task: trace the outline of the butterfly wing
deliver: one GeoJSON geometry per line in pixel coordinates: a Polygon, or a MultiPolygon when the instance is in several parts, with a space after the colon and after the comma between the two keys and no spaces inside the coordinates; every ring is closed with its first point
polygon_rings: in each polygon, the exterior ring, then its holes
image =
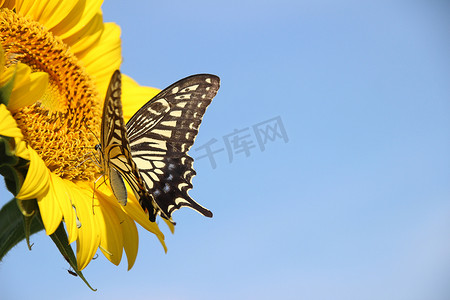
{"type": "Polygon", "coordinates": [[[216,75],[200,74],[182,79],[162,91],[148,102],[130,119],[126,125],[133,159],[137,166],[148,190],[155,201],[151,203],[144,199],[140,200],[141,206],[152,214],[160,213],[162,217],[171,220],[171,216],[174,211],[184,206],[189,207],[208,217],[212,217],[212,212],[197,203],[187,193],[193,187],[192,178],[196,173],[193,167],[193,160],[187,153],[193,144],[206,109],[219,89],[220,81],[216,75]]]}
{"type": "Polygon", "coordinates": [[[123,118],[121,98],[121,75],[119,71],[115,71],[111,79],[104,102],[101,130],[101,149],[102,165],[104,172],[108,176],[111,187],[115,196],[122,205],[126,205],[127,197],[127,193],[123,178],[132,186],[137,198],[147,198],[152,196],[145,195],[144,184],[137,168],[132,158],[125,124],[123,118]]]}
{"type": "Polygon", "coordinates": [[[127,140],[127,133],[124,125],[121,98],[121,76],[120,71],[116,70],[112,76],[109,84],[104,103],[103,110],[100,141],[102,149],[103,150],[112,145],[122,145],[125,140],[128,147],[126,147],[129,152],[129,146],[127,140]]]}

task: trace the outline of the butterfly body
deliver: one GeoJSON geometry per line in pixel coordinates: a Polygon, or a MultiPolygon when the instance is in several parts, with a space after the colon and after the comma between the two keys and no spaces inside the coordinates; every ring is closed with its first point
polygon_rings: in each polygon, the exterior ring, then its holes
{"type": "Polygon", "coordinates": [[[129,184],[144,210],[148,212],[150,221],[154,221],[158,213],[162,217],[172,222],[172,212],[184,206],[189,207],[208,217],[212,217],[212,213],[193,200],[188,194],[188,190],[192,188],[192,177],[196,174],[193,168],[193,160],[187,153],[193,143],[198,131],[203,115],[219,89],[219,79],[216,75],[203,74],[195,75],[182,79],[162,91],[148,102],[135,113],[125,126],[123,120],[120,96],[120,72],[116,71],[111,80],[104,106],[102,124],[101,141],[103,169],[108,171],[111,186],[116,196],[123,197],[122,185],[120,181],[123,177],[129,184]]]}

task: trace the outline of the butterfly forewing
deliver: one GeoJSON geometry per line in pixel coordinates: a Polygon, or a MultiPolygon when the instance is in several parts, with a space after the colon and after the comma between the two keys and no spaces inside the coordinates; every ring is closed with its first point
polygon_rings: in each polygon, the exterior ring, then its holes
{"type": "MultiPolygon", "coordinates": [[[[102,120],[101,133],[101,145],[103,149],[113,144],[123,145],[123,141],[127,139],[126,129],[124,125],[121,100],[121,76],[119,71],[115,71],[110,81],[104,103],[102,120]]],[[[124,147],[129,149],[129,146],[124,147]]]]}
{"type": "Polygon", "coordinates": [[[206,109],[219,89],[219,79],[216,75],[202,74],[188,77],[179,81],[165,89],[143,106],[129,121],[126,126],[132,155],[147,188],[153,197],[152,203],[144,199],[140,204],[150,212],[159,213],[170,220],[173,212],[183,206],[189,207],[208,217],[212,216],[211,212],[194,201],[188,194],[188,190],[192,188],[192,177],[196,174],[193,168],[193,160],[187,153],[194,141],[206,109]]]}
{"type": "Polygon", "coordinates": [[[132,158],[125,125],[123,118],[121,99],[121,76],[118,70],[113,75],[110,82],[104,102],[100,141],[101,145],[100,149],[101,157],[101,161],[104,173],[108,176],[113,193],[121,204],[126,205],[127,194],[125,185],[123,181],[122,177],[133,187],[133,191],[136,191],[136,197],[140,197],[140,194],[144,188],[144,185],[137,168],[132,158]]]}

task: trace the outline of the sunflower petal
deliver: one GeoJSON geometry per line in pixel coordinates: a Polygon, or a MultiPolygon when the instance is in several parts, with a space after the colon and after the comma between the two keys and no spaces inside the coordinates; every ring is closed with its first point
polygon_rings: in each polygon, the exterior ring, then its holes
{"type": "Polygon", "coordinates": [[[156,88],[141,86],[128,76],[122,74],[122,100],[125,105],[123,107],[123,113],[125,121],[127,121],[147,102],[155,96],[161,91],[156,88]]]}
{"type": "Polygon", "coordinates": [[[78,56],[86,68],[89,74],[91,74],[98,88],[100,95],[106,94],[107,87],[112,74],[115,70],[119,69],[122,60],[121,53],[121,43],[120,36],[121,32],[120,27],[112,23],[104,23],[105,27],[99,41],[94,49],[92,49],[88,52],[79,53],[78,56]]]}
{"type": "Polygon", "coordinates": [[[38,4],[33,6],[33,8],[28,15],[32,15],[34,20],[44,25],[50,29],[54,27],[58,24],[65,18],[66,18],[73,9],[77,3],[77,1],[71,1],[49,0],[41,0],[39,1],[29,1],[31,2],[35,2],[38,4]]]}
{"type": "Polygon", "coordinates": [[[15,151],[15,155],[29,161],[30,159],[30,154],[26,145],[26,142],[24,141],[20,138],[15,138],[16,147],[15,151]]]}
{"type": "Polygon", "coordinates": [[[121,260],[123,252],[123,236],[122,229],[120,225],[122,221],[115,212],[115,211],[106,198],[107,196],[98,192],[96,192],[99,202],[99,209],[95,209],[95,217],[100,221],[98,222],[101,236],[100,248],[102,252],[113,264],[118,265],[121,260]]]}
{"type": "Polygon", "coordinates": [[[30,67],[25,64],[18,62],[20,63],[14,64],[14,65],[7,68],[2,75],[0,82],[2,85],[7,81],[15,74],[16,74],[16,79],[15,77],[14,84],[15,86],[19,86],[24,84],[29,81],[29,77],[32,71],[30,67]]]}
{"type": "MultiPolygon", "coordinates": [[[[108,199],[114,202],[115,206],[122,210],[124,212],[130,217],[137,222],[143,227],[147,230],[155,234],[162,245],[166,253],[167,252],[167,248],[164,241],[164,234],[160,230],[157,223],[150,221],[140,205],[133,194],[128,193],[128,200],[127,205],[123,206],[118,204],[117,199],[113,196],[112,191],[104,186],[97,188],[104,194],[110,196],[108,199]]],[[[126,182],[127,190],[130,190],[130,188],[126,182]]]]}
{"type": "Polygon", "coordinates": [[[172,234],[174,234],[175,230],[175,227],[173,223],[165,219],[162,220],[165,222],[172,234]]]}
{"type": "Polygon", "coordinates": [[[58,203],[58,197],[64,197],[65,191],[64,187],[60,184],[56,184],[55,179],[56,175],[50,174],[50,183],[49,192],[44,196],[38,199],[39,209],[41,213],[42,220],[44,224],[47,236],[53,234],[58,227],[61,222],[63,216],[62,211],[57,203],[58,203]]]}
{"type": "Polygon", "coordinates": [[[29,80],[21,80],[21,82],[16,84],[16,81],[8,104],[8,108],[10,111],[14,111],[20,108],[33,104],[42,97],[47,88],[48,83],[49,79],[48,74],[44,72],[36,72],[28,74],[28,76],[20,76],[20,72],[26,71],[25,69],[31,70],[30,68],[23,64],[18,64],[16,78],[26,78],[29,80]]]}
{"type": "Polygon", "coordinates": [[[39,156],[33,149],[29,149],[30,155],[30,163],[27,175],[20,191],[16,196],[16,198],[23,200],[40,198],[46,195],[48,191],[49,187],[49,180],[50,173],[43,161],[39,156]]]}
{"type": "Polygon", "coordinates": [[[75,0],[76,4],[66,18],[62,20],[59,24],[52,28],[52,32],[57,35],[61,38],[64,39],[75,34],[77,31],[83,30],[100,9],[103,2],[103,0],[81,0],[76,2],[75,0]]]}
{"type": "Polygon", "coordinates": [[[139,240],[138,232],[134,220],[126,214],[123,214],[124,218],[122,224],[121,222],[124,240],[124,248],[127,256],[128,266],[129,271],[133,266],[137,257],[139,240]]]}
{"type": "Polygon", "coordinates": [[[12,116],[10,112],[6,107],[4,104],[0,104],[0,135],[17,138],[23,139],[23,136],[21,130],[19,129],[15,120],[12,116]]]}
{"type": "Polygon", "coordinates": [[[100,244],[100,235],[97,220],[93,215],[92,200],[92,195],[85,189],[78,188],[73,190],[77,196],[73,198],[75,208],[81,225],[78,229],[77,248],[77,262],[79,270],[83,270],[87,266],[94,256],[100,244]]]}
{"type": "Polygon", "coordinates": [[[16,1],[14,0],[7,0],[3,1],[3,3],[1,7],[3,8],[7,8],[11,10],[14,8],[16,1]]]}
{"type": "Polygon", "coordinates": [[[32,14],[30,12],[32,11],[33,5],[33,4],[37,5],[38,4],[37,2],[39,1],[18,0],[16,0],[15,3],[14,7],[17,14],[24,16],[25,16],[29,15],[31,18],[32,14]]]}
{"type": "Polygon", "coordinates": [[[55,185],[59,186],[61,190],[61,194],[56,199],[59,206],[63,214],[64,219],[68,235],[69,243],[74,242],[78,238],[77,217],[73,207],[74,199],[78,195],[74,192],[78,189],[78,186],[71,182],[63,179],[56,175],[52,174],[52,179],[55,185]]]}
{"type": "Polygon", "coordinates": [[[167,248],[164,241],[164,236],[155,222],[151,222],[148,217],[142,209],[140,205],[136,199],[133,195],[129,194],[129,200],[126,206],[121,206],[122,211],[123,210],[144,228],[149,231],[155,234],[158,239],[163,247],[165,252],[167,252],[167,248]]]}
{"type": "Polygon", "coordinates": [[[102,188],[102,192],[98,191],[98,192],[104,200],[109,201],[108,205],[113,208],[118,217],[119,217],[123,235],[123,246],[125,250],[127,256],[128,264],[128,270],[130,270],[134,264],[137,256],[138,248],[138,241],[139,243],[138,232],[134,220],[129,216],[121,209],[121,205],[119,205],[117,200],[111,192],[112,191],[102,188]]]}
{"type": "Polygon", "coordinates": [[[71,49],[75,54],[80,53],[88,49],[93,47],[94,44],[98,42],[104,30],[103,19],[101,12],[99,12],[91,19],[90,23],[81,30],[70,36],[64,39],[64,42],[69,45],[71,45],[71,49]]]}

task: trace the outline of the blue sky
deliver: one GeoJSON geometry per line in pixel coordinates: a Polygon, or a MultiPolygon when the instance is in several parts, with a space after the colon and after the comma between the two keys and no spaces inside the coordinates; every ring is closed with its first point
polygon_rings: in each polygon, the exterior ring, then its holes
{"type": "MultiPolygon", "coordinates": [[[[116,268],[101,255],[85,269],[84,274],[98,291],[93,294],[79,279],[67,274],[67,265],[49,238],[42,233],[33,236],[34,247],[30,253],[23,242],[14,248],[0,265],[1,294],[6,299],[142,299],[331,299],[444,300],[450,298],[450,155],[450,43],[448,34],[450,7],[446,1],[188,1],[141,1],[104,1],[104,19],[122,26],[123,56],[122,72],[130,75],[141,84],[162,88],[186,76],[197,73],[213,73],[221,77],[221,88],[205,116],[194,149],[216,139],[213,149],[225,149],[215,155],[216,168],[206,158],[196,159],[193,198],[213,211],[215,217],[208,219],[188,209],[179,210],[174,216],[177,223],[176,234],[165,233],[169,251],[165,255],[153,236],[141,230],[138,258],[133,269],[127,273],[125,262],[116,268]],[[288,138],[287,142],[279,137],[267,141],[262,152],[252,126],[279,116],[288,138]],[[232,152],[232,162],[223,139],[236,129],[254,146],[248,154],[232,152]]],[[[0,191],[3,203],[11,197],[2,184],[0,191]]],[[[202,155],[194,150],[192,156],[202,155]]]]}

